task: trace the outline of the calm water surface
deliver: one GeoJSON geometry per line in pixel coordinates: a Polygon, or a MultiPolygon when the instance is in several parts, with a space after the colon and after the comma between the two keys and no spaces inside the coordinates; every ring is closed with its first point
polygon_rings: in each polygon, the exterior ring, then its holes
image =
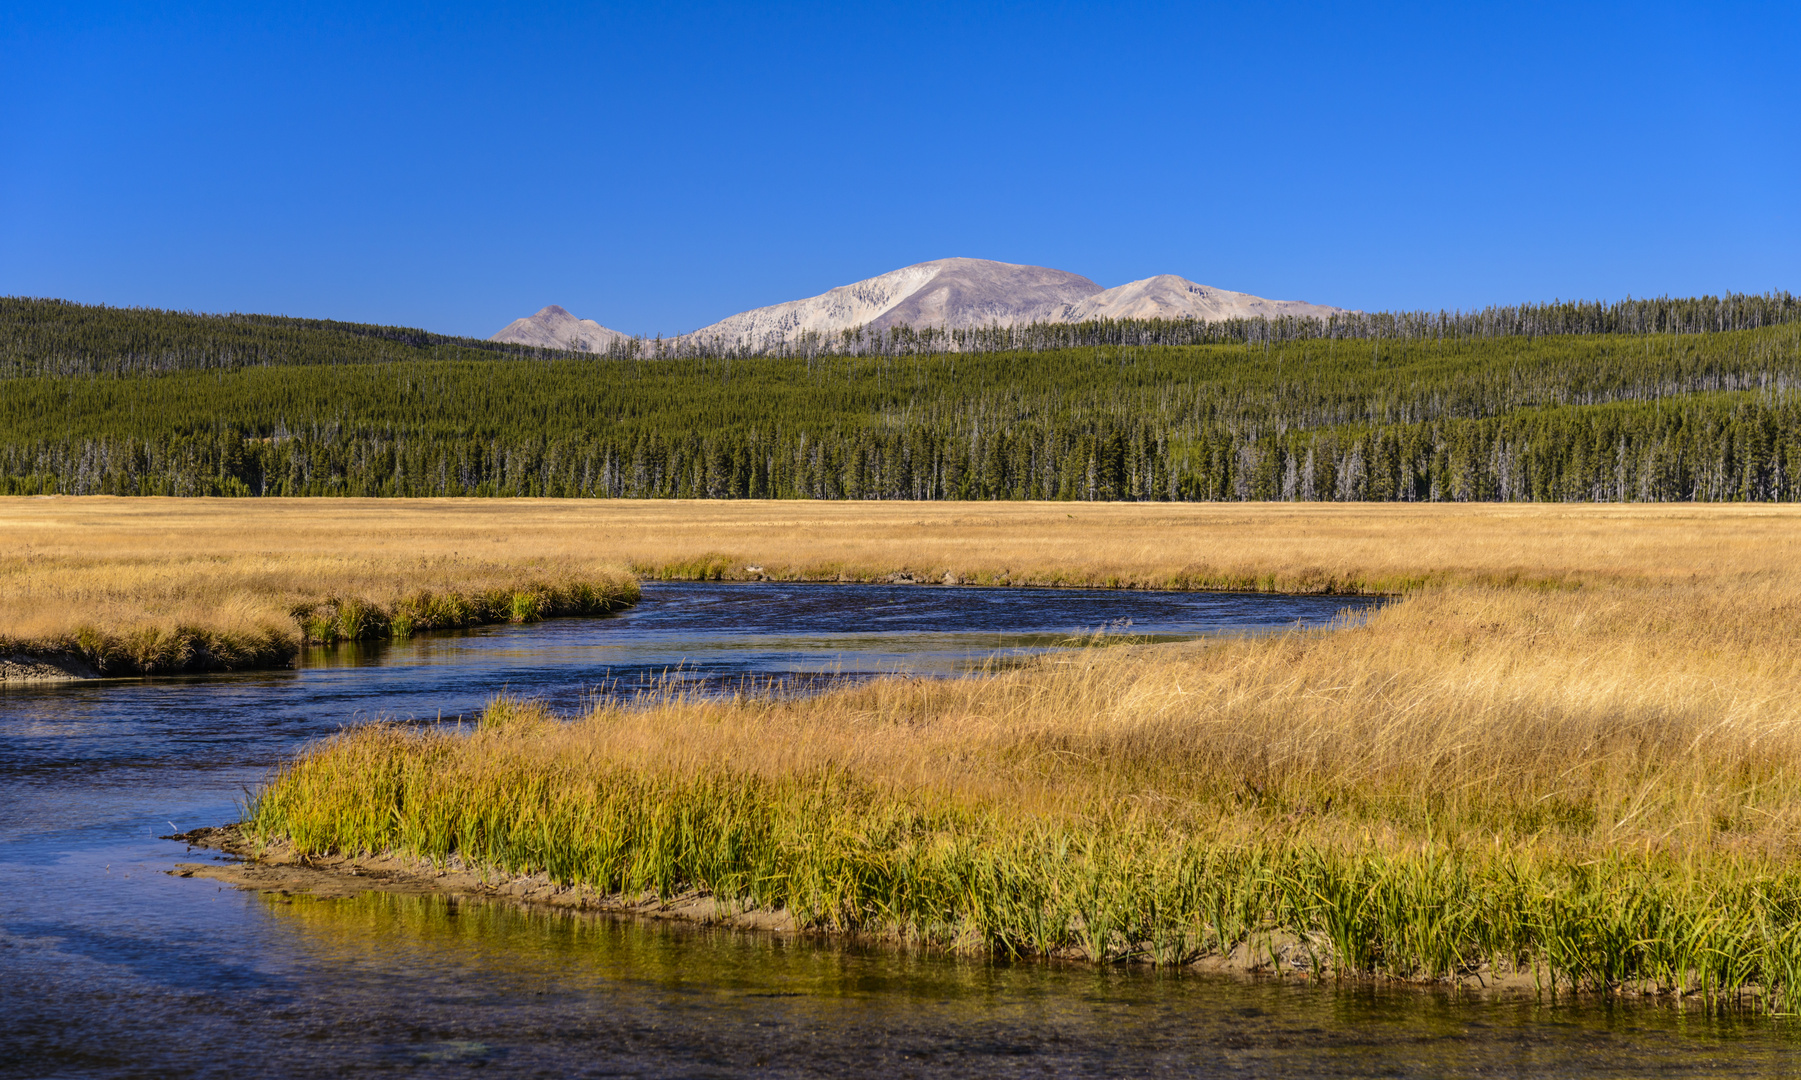
{"type": "Polygon", "coordinates": [[[643,606],[616,618],[490,628],[369,649],[313,652],[293,671],[148,682],[119,682],[0,691],[0,1076],[321,1075],[391,1072],[413,1075],[1023,1075],[1523,1076],[1782,1075],[1801,1071],[1791,1030],[1783,1021],[1719,1020],[1662,1008],[1459,1000],[1406,990],[1348,989],[1066,966],[991,964],[594,917],[527,913],[496,905],[376,895],[338,902],[248,894],[162,872],[192,854],[157,835],[235,819],[238,801],[272,764],[311,740],[360,719],[468,716],[501,686],[573,710],[600,694],[628,694],[674,679],[704,690],[772,680],[798,691],[887,672],[951,675],[1105,626],[1161,639],[1329,622],[1348,602],[1314,598],[843,586],[648,585],[643,606]]]}

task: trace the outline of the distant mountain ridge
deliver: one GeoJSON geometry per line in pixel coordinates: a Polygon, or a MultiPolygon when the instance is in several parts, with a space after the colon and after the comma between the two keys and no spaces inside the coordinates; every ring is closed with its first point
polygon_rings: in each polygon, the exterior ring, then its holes
{"type": "Polygon", "coordinates": [[[1175,275],[1159,275],[1102,291],[1075,306],[1063,321],[1080,322],[1102,319],[1195,319],[1205,321],[1266,317],[1324,318],[1344,313],[1346,309],[1297,301],[1269,300],[1249,294],[1209,287],[1175,275]]]}
{"type": "MultiPolygon", "coordinates": [[[[1208,321],[1262,317],[1328,317],[1345,309],[1296,301],[1278,301],[1206,286],[1175,275],[1160,275],[1108,289],[1079,275],[1057,269],[968,258],[950,258],[915,264],[806,298],[742,312],[676,338],[679,344],[730,346],[753,351],[778,347],[806,333],[830,336],[858,327],[875,332],[901,326],[950,329],[1042,323],[1075,323],[1105,319],[1194,319],[1208,321]]],[[[531,317],[517,320],[494,336],[493,341],[598,352],[631,339],[590,320],[580,320],[554,304],[531,317]]]]}
{"type": "Polygon", "coordinates": [[[753,349],[781,344],[806,330],[829,336],[858,326],[874,331],[898,326],[960,328],[1064,320],[1076,304],[1103,291],[1099,285],[1080,275],[1052,269],[965,258],[951,258],[918,264],[837,288],[817,296],[744,312],[682,336],[700,342],[740,343],[753,349]]]}

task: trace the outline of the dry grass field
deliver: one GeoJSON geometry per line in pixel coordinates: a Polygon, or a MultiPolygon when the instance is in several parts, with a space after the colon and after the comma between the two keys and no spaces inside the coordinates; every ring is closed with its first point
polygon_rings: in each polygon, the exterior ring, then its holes
{"type": "Polygon", "coordinates": [[[1489,980],[1512,971],[1600,989],[1693,992],[1793,1009],[1801,965],[1801,509],[1781,506],[1465,506],[732,503],[499,501],[218,501],[23,499],[0,502],[0,635],[14,640],[155,625],[259,627],[324,594],[392,605],[423,590],[511,589],[520,581],[684,577],[946,581],[1395,593],[1401,597],[1359,626],[1269,639],[1077,650],[1020,669],[952,682],[891,680],[803,700],[663,701],[562,719],[500,700],[475,733],[372,726],[343,735],[286,767],[250,809],[251,833],[307,852],[397,851],[630,894],[706,891],[732,905],[787,912],[800,925],[879,931],[960,949],[1166,962],[1261,954],[1307,970],[1489,980]]]}
{"type": "Polygon", "coordinates": [[[0,498],[0,633],[20,637],[59,633],[85,621],[124,626],[142,618],[229,622],[286,616],[288,604],[325,592],[394,597],[421,587],[508,580],[523,572],[626,568],[642,576],[878,580],[903,571],[922,581],[1146,587],[1229,587],[1287,591],[1400,592],[1426,585],[1565,586],[1777,579],[1801,557],[1801,512],[1782,505],[1107,504],[595,501],[561,500],[281,500],[0,498]]]}
{"type": "Polygon", "coordinates": [[[1378,971],[1405,977],[1486,977],[1515,968],[1595,987],[1743,993],[1784,1008],[1801,974],[1801,512],[1785,506],[1453,506],[42,500],[0,502],[0,633],[17,638],[147,620],[257,624],[322,591],[373,599],[567,574],[997,583],[1384,592],[1404,596],[1359,627],[1266,640],[1087,650],[977,680],[885,682],[801,701],[669,702],[556,721],[503,701],[475,735],[373,727],[349,734],[290,766],[253,807],[252,829],[314,851],[384,850],[463,859],[622,892],[700,889],[826,927],[878,928],[955,947],[1179,962],[1283,939],[1315,970],[1378,971]]]}

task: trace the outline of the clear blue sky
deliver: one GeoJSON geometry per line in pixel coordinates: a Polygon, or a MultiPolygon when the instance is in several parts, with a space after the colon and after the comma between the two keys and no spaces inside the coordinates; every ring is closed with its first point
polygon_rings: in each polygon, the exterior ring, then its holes
{"type": "Polygon", "coordinates": [[[1366,308],[1464,308],[1528,300],[1801,288],[1801,3],[1757,5],[1155,5],[824,4],[811,6],[289,5],[6,5],[0,28],[0,293],[211,311],[241,310],[372,321],[482,336],[553,301],[624,332],[669,333],[923,260],[959,254],[1060,267],[1109,286],[1162,272],[1267,296],[1366,308]]]}

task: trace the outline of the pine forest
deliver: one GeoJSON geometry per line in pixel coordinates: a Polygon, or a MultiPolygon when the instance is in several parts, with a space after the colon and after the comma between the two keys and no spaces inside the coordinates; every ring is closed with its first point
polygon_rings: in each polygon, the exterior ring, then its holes
{"type": "Polygon", "coordinates": [[[725,342],[635,341],[602,355],[536,350],[401,328],[260,316],[220,316],[0,298],[0,494],[475,496],[699,498],[1174,500],[1792,501],[1801,498],[1801,299],[1772,295],[1529,306],[1470,313],[1356,313],[1324,322],[1137,322],[837,335],[756,353],[725,342]]]}

